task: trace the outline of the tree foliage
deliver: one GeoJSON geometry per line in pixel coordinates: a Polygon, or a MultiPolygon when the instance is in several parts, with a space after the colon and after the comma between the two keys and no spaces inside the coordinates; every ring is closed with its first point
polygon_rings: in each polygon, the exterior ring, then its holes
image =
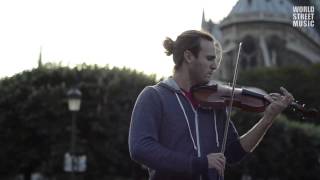
{"type": "Polygon", "coordinates": [[[9,78],[2,79],[0,83],[0,123],[0,142],[1,146],[0,153],[0,176],[10,176],[18,174],[39,171],[53,177],[59,175],[63,177],[68,174],[63,172],[63,158],[65,153],[70,151],[71,119],[71,115],[67,107],[66,93],[70,87],[77,86],[82,92],[82,102],[81,109],[77,116],[77,134],[78,141],[76,142],[77,152],[88,156],[88,170],[83,176],[94,179],[109,179],[117,176],[132,177],[135,171],[139,175],[139,166],[130,162],[127,146],[128,131],[131,113],[136,97],[145,86],[155,83],[155,76],[148,76],[126,69],[81,65],[72,69],[50,64],[31,71],[26,71],[9,78]]]}
{"type": "MultiPolygon", "coordinates": [[[[245,174],[250,176],[256,180],[270,180],[272,179],[279,180],[320,179],[318,175],[317,175],[320,170],[320,164],[319,160],[320,154],[320,126],[310,123],[289,120],[284,116],[280,116],[276,120],[273,126],[269,130],[265,137],[255,151],[249,154],[237,165],[229,167],[226,173],[226,179],[240,179],[245,174]]],[[[233,117],[235,123],[240,135],[244,133],[256,123],[261,116],[260,114],[255,114],[240,112],[236,112],[233,117]]]]}

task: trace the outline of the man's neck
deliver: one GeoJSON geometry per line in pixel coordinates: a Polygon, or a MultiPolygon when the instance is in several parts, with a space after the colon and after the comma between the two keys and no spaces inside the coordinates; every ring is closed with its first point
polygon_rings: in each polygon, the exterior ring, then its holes
{"type": "Polygon", "coordinates": [[[181,89],[186,90],[184,91],[189,91],[192,85],[192,83],[188,73],[183,72],[179,71],[177,71],[173,74],[173,78],[181,89]]]}

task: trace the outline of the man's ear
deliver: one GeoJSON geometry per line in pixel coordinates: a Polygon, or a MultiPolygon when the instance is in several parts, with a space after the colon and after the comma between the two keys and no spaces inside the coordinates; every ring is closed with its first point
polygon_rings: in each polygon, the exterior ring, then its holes
{"type": "Polygon", "coordinates": [[[185,50],[184,53],[184,59],[185,59],[187,63],[191,63],[194,59],[194,56],[192,52],[188,50],[185,50]]]}

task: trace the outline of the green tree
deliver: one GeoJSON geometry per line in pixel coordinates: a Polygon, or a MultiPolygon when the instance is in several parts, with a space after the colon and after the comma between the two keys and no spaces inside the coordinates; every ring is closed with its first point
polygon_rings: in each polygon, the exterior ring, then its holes
{"type": "MultiPolygon", "coordinates": [[[[243,174],[250,175],[254,179],[268,180],[271,179],[292,180],[309,179],[315,180],[320,178],[318,175],[320,168],[319,160],[320,154],[320,127],[314,124],[289,120],[284,116],[280,116],[276,120],[274,124],[266,135],[264,139],[254,152],[249,154],[242,162],[234,166],[228,167],[226,179],[240,179],[243,174]]],[[[260,115],[256,114],[254,115],[250,113],[237,112],[234,116],[236,126],[239,127],[239,133],[242,134],[257,121],[251,121],[254,119],[259,119],[260,115]]]]}
{"type": "Polygon", "coordinates": [[[77,147],[78,153],[88,155],[88,171],[81,176],[91,179],[114,179],[118,177],[128,178],[141,176],[140,166],[130,160],[127,143],[128,131],[131,113],[136,97],[145,85],[155,84],[155,76],[148,76],[124,68],[124,69],[82,65],[72,69],[51,64],[47,64],[39,68],[26,71],[9,78],[2,79],[0,83],[0,93],[4,96],[0,96],[0,142],[1,146],[0,153],[0,177],[11,177],[18,174],[24,174],[28,178],[32,172],[39,171],[50,177],[57,177],[64,180],[67,173],[63,173],[63,155],[70,150],[71,115],[67,108],[66,91],[76,84],[82,92],[82,106],[77,119],[77,147]]]}

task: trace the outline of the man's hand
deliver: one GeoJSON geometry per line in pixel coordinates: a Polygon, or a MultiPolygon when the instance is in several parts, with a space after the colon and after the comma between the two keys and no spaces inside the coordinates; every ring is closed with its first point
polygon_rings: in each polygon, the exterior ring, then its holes
{"type": "Polygon", "coordinates": [[[211,153],[207,155],[208,162],[208,166],[210,166],[207,168],[215,168],[220,176],[224,176],[225,165],[226,161],[225,157],[223,153],[211,153]]]}
{"type": "Polygon", "coordinates": [[[264,112],[264,117],[267,119],[272,122],[274,118],[278,115],[289,105],[294,101],[294,99],[291,93],[288,92],[285,88],[281,87],[280,89],[283,94],[284,95],[282,95],[278,93],[272,93],[266,96],[265,98],[267,99],[271,102],[264,112]]]}

